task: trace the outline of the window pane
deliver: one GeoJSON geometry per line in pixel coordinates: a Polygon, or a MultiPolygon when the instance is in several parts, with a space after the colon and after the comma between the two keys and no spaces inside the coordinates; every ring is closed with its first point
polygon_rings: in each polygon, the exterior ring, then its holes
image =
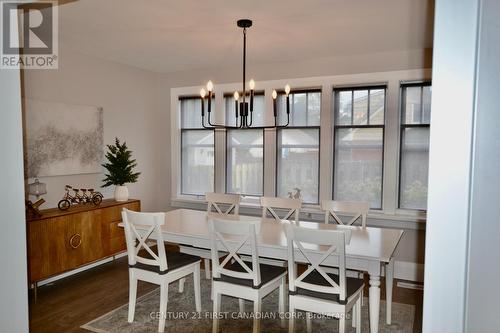
{"type": "Polygon", "coordinates": [[[429,151],[429,128],[407,128],[403,130],[401,155],[400,204],[400,208],[427,210],[427,204],[428,167],[429,151]]]}
{"type": "Polygon", "coordinates": [[[197,98],[191,99],[180,99],[181,124],[181,128],[202,128],[201,119],[201,99],[197,98]]]}
{"type": "MultiPolygon", "coordinates": [[[[265,100],[264,95],[254,95],[254,110],[252,116],[252,126],[264,126],[265,114],[265,100]]],[[[235,126],[235,102],[233,97],[225,97],[225,107],[226,121],[226,125],[231,126],[235,126]]],[[[249,103],[249,98],[245,100],[249,103]]],[[[250,116],[248,120],[250,122],[250,116]]],[[[238,123],[240,120],[238,118],[238,123]]]]}
{"type": "Polygon", "coordinates": [[[252,195],[259,196],[263,194],[263,130],[228,130],[227,135],[227,193],[237,193],[245,195],[252,195]]]}
{"type": "Polygon", "coordinates": [[[421,89],[420,85],[415,87],[407,87],[405,95],[406,98],[405,103],[405,115],[403,119],[406,124],[419,124],[421,121],[421,89]]]}
{"type": "Polygon", "coordinates": [[[336,134],[335,170],[334,185],[334,200],[366,201],[371,203],[371,208],[381,208],[382,178],[383,138],[383,128],[357,128],[355,129],[337,129],[336,134]]]}
{"type": "Polygon", "coordinates": [[[431,86],[424,86],[423,89],[423,123],[428,124],[430,124],[431,104],[431,86]]]}
{"type": "Polygon", "coordinates": [[[373,90],[370,90],[370,125],[380,125],[384,124],[385,99],[385,89],[377,89],[373,90]]]}
{"type": "MultiPolygon", "coordinates": [[[[180,100],[181,124],[181,128],[203,128],[201,121],[201,98],[184,98],[180,100]]],[[[205,111],[205,123],[208,124],[207,114],[208,104],[207,105],[207,98],[204,105],[205,111]]],[[[214,110],[215,98],[212,98],[212,111],[214,110]]]]}
{"type": "Polygon", "coordinates": [[[368,101],[368,90],[356,90],[352,93],[354,93],[354,124],[357,125],[363,125],[367,124],[368,101]]]}
{"type": "Polygon", "coordinates": [[[308,93],[308,104],[307,115],[308,113],[307,121],[307,125],[310,126],[320,126],[320,121],[321,99],[321,93],[319,92],[310,92],[312,93],[308,93]]]}
{"type": "Polygon", "coordinates": [[[336,120],[338,125],[351,125],[352,123],[351,114],[352,116],[352,91],[341,91],[338,93],[339,103],[339,107],[337,116],[336,120]]]}
{"type": "Polygon", "coordinates": [[[213,192],[214,188],[214,134],[213,130],[182,130],[182,145],[181,172],[182,176],[181,185],[181,192],[184,194],[192,194],[203,195],[207,192],[213,192]]]}
{"type": "Polygon", "coordinates": [[[318,203],[319,175],[319,129],[283,129],[278,131],[278,163],[277,188],[278,196],[283,197],[289,197],[290,193],[300,192],[302,198],[305,203],[318,203]]]}
{"type": "MultiPolygon", "coordinates": [[[[290,93],[289,97],[290,101],[290,126],[319,126],[320,122],[320,116],[321,94],[320,92],[303,92],[299,93],[290,93]]],[[[286,110],[286,94],[280,94],[278,98],[278,120],[279,124],[286,124],[287,119],[286,110]]]]}

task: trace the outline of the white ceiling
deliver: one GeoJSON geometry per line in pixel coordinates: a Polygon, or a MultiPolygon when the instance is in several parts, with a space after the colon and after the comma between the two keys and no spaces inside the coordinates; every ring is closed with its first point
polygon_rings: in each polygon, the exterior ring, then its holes
{"type": "Polygon", "coordinates": [[[328,57],[359,55],[383,52],[418,50],[432,47],[433,0],[291,0],[287,1],[253,0],[218,0],[212,1],[176,0],[79,0],[59,6],[61,43],[84,53],[157,72],[167,72],[241,65],[242,43],[242,34],[235,21],[240,18],[251,18],[255,24],[248,32],[248,60],[254,64],[266,64],[284,61],[294,61],[328,57]]]}

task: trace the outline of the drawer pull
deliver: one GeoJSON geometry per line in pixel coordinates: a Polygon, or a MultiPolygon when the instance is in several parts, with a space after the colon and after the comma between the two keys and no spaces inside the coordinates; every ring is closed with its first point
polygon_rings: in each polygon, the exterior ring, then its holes
{"type": "Polygon", "coordinates": [[[70,246],[74,249],[78,248],[81,244],[82,240],[81,239],[81,235],[77,233],[73,235],[72,235],[69,241],[70,246]]]}

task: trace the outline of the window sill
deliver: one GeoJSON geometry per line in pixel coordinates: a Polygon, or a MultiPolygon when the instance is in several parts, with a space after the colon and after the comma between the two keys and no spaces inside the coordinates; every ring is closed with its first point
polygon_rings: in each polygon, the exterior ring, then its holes
{"type": "MultiPolygon", "coordinates": [[[[391,214],[378,211],[370,211],[367,218],[369,226],[410,229],[425,229],[426,217],[424,212],[398,210],[395,214],[391,214]]],[[[171,204],[171,208],[182,208],[202,210],[206,209],[206,202],[203,196],[183,196],[172,197],[171,204]]],[[[319,205],[304,205],[301,211],[301,215],[307,220],[322,222],[324,218],[324,212],[320,209],[319,205]]],[[[253,199],[244,199],[240,205],[240,213],[245,214],[259,216],[261,213],[261,207],[258,201],[253,199]]]]}

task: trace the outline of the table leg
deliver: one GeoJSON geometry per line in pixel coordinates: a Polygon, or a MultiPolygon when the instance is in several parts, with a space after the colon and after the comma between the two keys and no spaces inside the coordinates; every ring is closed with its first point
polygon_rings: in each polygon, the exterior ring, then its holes
{"type": "Polygon", "coordinates": [[[380,272],[376,273],[370,273],[370,277],[369,284],[370,284],[369,291],[369,305],[370,327],[370,333],[378,333],[379,318],[380,302],[380,272]]]}
{"type": "Polygon", "coordinates": [[[386,282],[386,303],[387,307],[386,310],[386,323],[391,326],[392,318],[392,295],[393,291],[394,269],[394,259],[391,259],[389,263],[386,264],[385,276],[386,282]]]}

